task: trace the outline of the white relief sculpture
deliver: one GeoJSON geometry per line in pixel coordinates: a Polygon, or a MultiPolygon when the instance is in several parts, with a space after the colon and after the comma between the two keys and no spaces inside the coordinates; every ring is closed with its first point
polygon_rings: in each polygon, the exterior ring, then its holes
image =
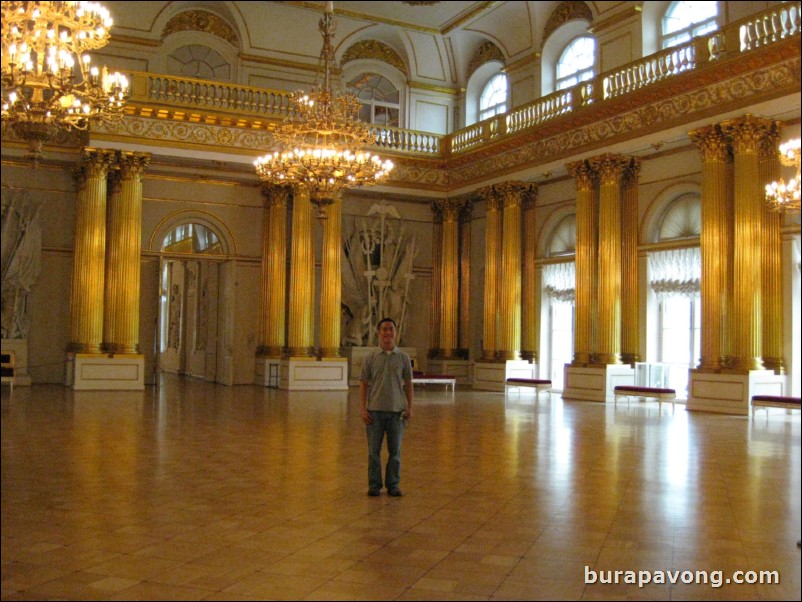
{"type": "Polygon", "coordinates": [[[29,199],[25,191],[3,189],[2,199],[2,339],[26,339],[29,333],[30,319],[27,306],[28,296],[41,271],[41,227],[38,220],[38,214],[41,203],[35,203],[29,199]]]}
{"type": "Polygon", "coordinates": [[[392,317],[398,325],[398,342],[402,341],[404,324],[408,312],[410,288],[414,261],[417,254],[416,236],[406,233],[405,225],[396,208],[384,202],[373,204],[366,217],[354,219],[352,231],[344,236],[345,259],[343,263],[342,302],[346,309],[347,319],[343,344],[357,346],[371,346],[375,344],[375,326],[382,317],[392,317]]]}

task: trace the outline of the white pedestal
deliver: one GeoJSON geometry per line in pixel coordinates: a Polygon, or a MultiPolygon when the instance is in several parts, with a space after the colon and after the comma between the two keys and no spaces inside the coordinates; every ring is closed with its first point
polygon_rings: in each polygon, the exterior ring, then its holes
{"type": "Polygon", "coordinates": [[[30,386],[32,381],[30,376],[27,371],[28,367],[28,348],[27,339],[2,339],[2,352],[7,353],[13,351],[15,356],[14,382],[15,386],[30,386]]]}
{"type": "Polygon", "coordinates": [[[75,390],[144,390],[144,377],[145,373],[144,356],[140,354],[68,354],[66,365],[66,384],[75,390]]]}
{"type": "Polygon", "coordinates": [[[614,402],[613,390],[615,386],[624,385],[634,385],[634,369],[628,364],[616,364],[582,367],[565,365],[565,385],[562,398],[585,401],[614,402]]]}
{"type": "Polygon", "coordinates": [[[474,375],[472,389],[500,392],[504,393],[506,378],[520,378],[533,379],[535,373],[536,365],[526,360],[509,360],[497,362],[478,360],[474,365],[474,375]]]}
{"type": "Polygon", "coordinates": [[[281,359],[279,389],[290,391],[337,390],[347,390],[349,385],[348,378],[348,358],[334,358],[318,359],[314,357],[307,357],[294,358],[281,359]]]}
{"type": "Polygon", "coordinates": [[[425,372],[429,374],[450,375],[456,377],[457,384],[464,385],[470,384],[470,373],[469,371],[470,361],[461,359],[430,359],[427,368],[425,372]]]}
{"type": "Polygon", "coordinates": [[[772,370],[756,370],[741,374],[727,373],[714,373],[691,370],[689,385],[689,398],[686,406],[689,411],[704,411],[737,415],[749,415],[751,396],[756,395],[770,395],[783,396],[785,377],[781,375],[776,375],[772,370]]]}
{"type": "Polygon", "coordinates": [[[272,358],[257,356],[255,363],[256,372],[255,377],[255,384],[270,388],[279,388],[280,382],[280,376],[281,358],[272,358]]]}
{"type": "MultiPolygon", "coordinates": [[[[352,386],[358,386],[359,384],[363,359],[377,348],[376,346],[368,347],[360,347],[352,346],[347,348],[350,367],[348,384],[352,386]]],[[[401,347],[400,349],[409,355],[412,361],[414,370],[419,370],[417,359],[417,348],[401,347]]]]}

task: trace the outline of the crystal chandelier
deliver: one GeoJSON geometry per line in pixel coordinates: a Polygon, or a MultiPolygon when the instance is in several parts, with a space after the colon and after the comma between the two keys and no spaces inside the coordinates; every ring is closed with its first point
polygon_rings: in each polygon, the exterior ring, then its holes
{"type": "Polygon", "coordinates": [[[2,1],[2,123],[11,127],[18,136],[29,143],[29,157],[36,165],[42,156],[42,143],[68,127],[85,131],[95,119],[108,121],[122,117],[124,105],[128,97],[128,80],[119,73],[109,74],[106,68],[90,67],[90,57],[83,52],[107,45],[112,22],[108,10],[96,3],[71,1],[2,1]]]}
{"type": "Polygon", "coordinates": [[[290,115],[278,129],[274,136],[280,149],[256,159],[254,164],[260,179],[274,185],[299,185],[307,188],[313,201],[321,207],[330,202],[343,190],[352,187],[376,184],[386,179],[393,167],[392,162],[360,149],[365,146],[370,145],[375,139],[368,126],[357,119],[361,103],[353,94],[335,92],[332,88],[332,67],[335,59],[332,41],[334,29],[333,2],[328,2],[319,26],[324,42],[320,57],[323,64],[323,81],[308,93],[296,92],[290,98],[290,115]]]}
{"type": "Polygon", "coordinates": [[[782,165],[796,167],[796,174],[787,183],[782,179],[771,183],[766,186],[766,198],[769,208],[775,211],[792,213],[800,211],[800,138],[779,145],[779,158],[782,165]]]}

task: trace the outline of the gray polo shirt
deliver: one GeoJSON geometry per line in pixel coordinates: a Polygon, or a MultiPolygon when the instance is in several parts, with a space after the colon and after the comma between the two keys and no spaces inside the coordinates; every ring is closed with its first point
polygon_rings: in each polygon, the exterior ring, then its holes
{"type": "Polygon", "coordinates": [[[407,408],[407,402],[403,387],[404,382],[412,380],[413,375],[410,357],[397,347],[390,351],[384,351],[379,347],[363,360],[360,380],[368,382],[368,402],[367,406],[369,410],[401,412],[407,408]]]}

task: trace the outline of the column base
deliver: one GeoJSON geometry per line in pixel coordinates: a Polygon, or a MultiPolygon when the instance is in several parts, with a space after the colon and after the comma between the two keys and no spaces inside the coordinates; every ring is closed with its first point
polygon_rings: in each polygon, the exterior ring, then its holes
{"type": "Polygon", "coordinates": [[[563,392],[563,399],[587,401],[608,402],[614,402],[613,390],[615,386],[624,385],[634,385],[635,372],[633,366],[621,364],[577,366],[570,364],[565,365],[565,386],[563,392]]]}
{"type": "Polygon", "coordinates": [[[445,358],[429,359],[428,366],[426,372],[430,374],[451,375],[455,377],[457,384],[464,385],[470,384],[470,379],[469,360],[455,358],[445,358]]]}
{"type": "Polygon", "coordinates": [[[282,359],[280,367],[279,389],[290,391],[324,391],[339,390],[344,391],[348,390],[348,360],[344,358],[321,359],[303,356],[305,357],[290,357],[282,359]]]}
{"type": "Polygon", "coordinates": [[[534,378],[537,366],[525,360],[498,360],[494,361],[480,360],[474,364],[474,375],[472,388],[478,390],[505,392],[506,378],[534,378]]]}
{"type": "Polygon", "coordinates": [[[270,388],[279,388],[280,380],[280,375],[281,357],[273,357],[257,356],[255,362],[255,384],[270,388]]]}
{"type": "Polygon", "coordinates": [[[113,355],[103,354],[68,353],[65,368],[65,384],[75,390],[144,390],[144,379],[145,373],[144,356],[140,354],[119,354],[113,355]]]}
{"type": "Polygon", "coordinates": [[[773,395],[782,396],[785,386],[785,377],[770,370],[754,370],[746,372],[737,372],[730,370],[712,372],[695,369],[690,371],[689,388],[689,398],[686,406],[689,411],[701,411],[737,415],[748,415],[752,395],[773,395]]]}

